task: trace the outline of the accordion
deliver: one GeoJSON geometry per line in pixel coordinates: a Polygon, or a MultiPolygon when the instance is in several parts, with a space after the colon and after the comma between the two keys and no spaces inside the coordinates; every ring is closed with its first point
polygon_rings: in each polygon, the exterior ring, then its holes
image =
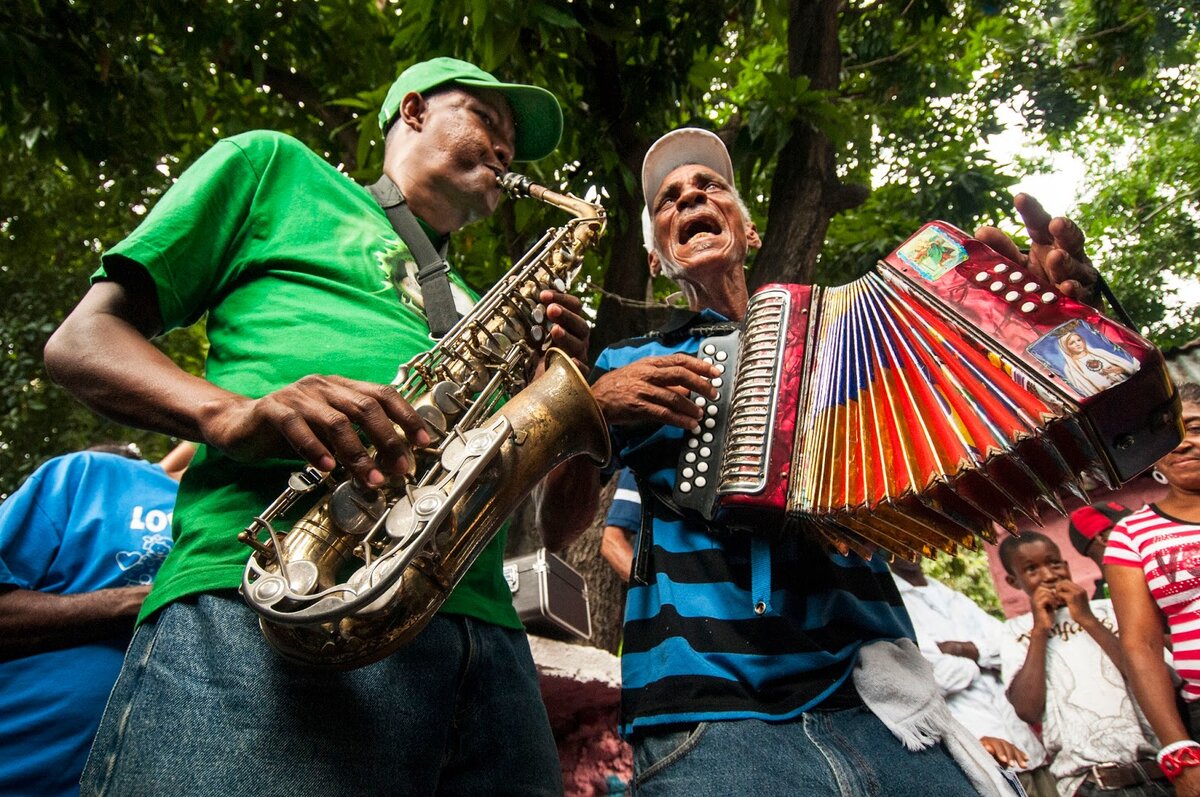
{"type": "Polygon", "coordinates": [[[1037,524],[1045,507],[1065,515],[1064,498],[1085,499],[1088,480],[1114,487],[1148,468],[1181,440],[1179,400],[1160,352],[1140,335],[1061,293],[955,227],[937,220],[927,224],[858,281],[839,287],[773,284],[755,291],[738,331],[701,340],[699,356],[721,369],[716,400],[694,397],[706,413],[697,433],[688,433],[678,462],[673,500],[680,507],[732,528],[759,531],[798,527],[812,531],[839,550],[866,553],[877,547],[908,559],[975,547],[979,538],[994,542],[993,523],[1014,531],[1027,520],[1037,524]]]}

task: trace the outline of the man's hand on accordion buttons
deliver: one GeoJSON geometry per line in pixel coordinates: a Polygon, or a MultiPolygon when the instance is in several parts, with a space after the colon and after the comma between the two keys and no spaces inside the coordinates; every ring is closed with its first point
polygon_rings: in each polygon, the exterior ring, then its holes
{"type": "Polygon", "coordinates": [[[562,350],[574,359],[579,367],[586,372],[590,334],[590,326],[582,313],[583,304],[579,298],[573,295],[553,290],[543,290],[539,295],[540,302],[546,307],[547,316],[551,323],[549,330],[550,341],[552,345],[562,350]]]}
{"type": "Polygon", "coordinates": [[[276,456],[291,456],[293,451],[319,470],[330,471],[340,462],[356,480],[371,487],[381,487],[386,481],[385,473],[400,473],[414,464],[408,441],[424,446],[431,441],[421,418],[393,387],[334,376],[312,375],[256,400],[240,396],[207,404],[202,410],[201,429],[204,441],[232,457],[244,461],[276,456]],[[373,458],[360,438],[360,430],[378,451],[373,458]]]}
{"type": "Polygon", "coordinates": [[[644,358],[627,366],[612,371],[599,378],[592,386],[592,391],[609,424],[618,426],[645,423],[667,424],[687,429],[695,428],[704,413],[688,395],[694,392],[709,398],[716,398],[717,392],[710,380],[721,373],[713,366],[684,353],[644,358]]]}
{"type": "Polygon", "coordinates": [[[988,226],[978,228],[975,237],[1009,259],[1021,265],[1038,278],[1055,286],[1061,293],[1082,302],[1095,306],[1099,301],[1098,289],[1099,277],[1084,249],[1084,234],[1074,222],[1064,217],[1051,217],[1034,197],[1023,193],[1015,196],[1014,203],[1025,224],[1031,243],[1030,252],[1022,253],[1009,236],[997,228],[988,226]]]}

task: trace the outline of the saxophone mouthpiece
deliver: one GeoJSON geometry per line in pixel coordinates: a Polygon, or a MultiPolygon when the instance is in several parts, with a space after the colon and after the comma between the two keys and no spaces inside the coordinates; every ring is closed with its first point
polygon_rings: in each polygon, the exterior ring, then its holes
{"type": "Polygon", "coordinates": [[[501,187],[513,198],[525,198],[531,196],[531,190],[535,184],[530,178],[512,171],[499,175],[497,179],[501,187]]]}

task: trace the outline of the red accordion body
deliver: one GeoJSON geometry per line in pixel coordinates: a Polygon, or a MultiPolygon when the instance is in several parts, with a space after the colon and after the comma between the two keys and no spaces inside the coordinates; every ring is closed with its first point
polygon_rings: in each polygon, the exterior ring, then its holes
{"type": "Polygon", "coordinates": [[[1085,497],[1080,473],[1112,486],[1133,477],[1170,450],[1180,439],[1178,399],[1159,351],[1143,337],[1039,281],[985,245],[945,222],[930,222],[861,279],[839,288],[768,284],[753,295],[737,339],[701,342],[701,357],[737,363],[731,379],[720,381],[720,398],[708,406],[701,434],[688,439],[681,457],[674,496],[677,503],[734,526],[776,527],[787,521],[815,528],[834,543],[878,545],[906,557],[972,546],[977,535],[990,539],[993,521],[1014,529],[1021,514],[1037,522],[1040,503],[1062,511],[1061,492],[1085,497]]]}

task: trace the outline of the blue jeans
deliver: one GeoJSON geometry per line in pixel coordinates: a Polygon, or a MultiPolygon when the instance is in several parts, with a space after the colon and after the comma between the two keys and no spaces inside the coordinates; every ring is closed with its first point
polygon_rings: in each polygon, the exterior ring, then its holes
{"type": "Polygon", "coordinates": [[[200,595],[198,599],[175,602],[137,630],[104,716],[83,777],[82,795],[237,795],[295,797],[349,795],[560,795],[563,789],[557,754],[525,634],[461,616],[437,616],[413,642],[381,662],[349,672],[328,672],[287,662],[269,647],[258,630],[256,616],[234,595],[200,595]]]}
{"type": "Polygon", "coordinates": [[[647,735],[634,741],[635,794],[639,797],[678,795],[701,797],[735,795],[799,795],[819,797],[956,797],[977,794],[963,773],[940,745],[916,752],[906,750],[877,717],[863,707],[835,711],[809,711],[792,721],[776,723],[748,720],[706,722],[687,730],[647,735]]]}

